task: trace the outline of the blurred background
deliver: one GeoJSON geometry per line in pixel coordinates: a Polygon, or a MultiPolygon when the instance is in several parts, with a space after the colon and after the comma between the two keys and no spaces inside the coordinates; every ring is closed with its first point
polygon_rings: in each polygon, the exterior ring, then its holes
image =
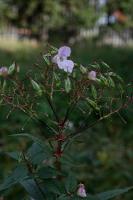
{"type": "MultiPolygon", "coordinates": [[[[120,74],[127,84],[133,80],[133,0],[0,0],[0,66],[8,66],[15,61],[19,64],[22,71],[32,67],[37,62],[41,52],[45,51],[45,46],[49,43],[58,47],[65,44],[72,47],[72,57],[75,62],[79,62],[85,65],[89,63],[102,60],[110,65],[116,72],[120,74]]],[[[76,173],[78,179],[86,184],[87,191],[91,193],[99,192],[110,189],[129,186],[133,185],[133,107],[131,106],[121,113],[122,117],[116,115],[107,121],[101,122],[91,129],[84,135],[85,139],[81,138],[77,141],[76,150],[74,145],[71,147],[70,156],[73,163],[72,168],[76,173]]],[[[39,127],[31,121],[27,121],[27,117],[19,112],[11,113],[5,108],[0,108],[0,152],[18,149],[17,141],[8,135],[25,131],[34,134],[40,134],[43,127],[39,127]]],[[[0,154],[0,183],[5,175],[7,175],[9,171],[14,164],[10,159],[0,154]]],[[[17,188],[6,198],[12,200],[23,199],[19,188],[17,188]]],[[[123,200],[131,200],[133,197],[133,193],[129,193],[124,196],[116,199],[123,200]]]]}

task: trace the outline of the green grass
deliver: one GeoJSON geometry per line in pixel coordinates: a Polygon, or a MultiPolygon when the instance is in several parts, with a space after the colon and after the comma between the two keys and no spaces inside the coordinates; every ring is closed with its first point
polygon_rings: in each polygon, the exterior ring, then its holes
{"type": "Polygon", "coordinates": [[[0,65],[3,66],[9,66],[12,62],[16,61],[20,66],[21,67],[27,66],[27,68],[35,63],[40,53],[40,47],[37,43],[26,41],[16,41],[12,40],[6,41],[4,40],[3,42],[0,38],[0,65]]]}

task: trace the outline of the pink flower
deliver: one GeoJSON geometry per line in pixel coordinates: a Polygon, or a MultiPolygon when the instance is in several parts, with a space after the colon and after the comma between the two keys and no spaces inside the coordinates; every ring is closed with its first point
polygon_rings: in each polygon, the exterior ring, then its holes
{"type": "Polygon", "coordinates": [[[90,71],[88,75],[88,77],[90,80],[94,80],[95,82],[96,78],[96,71],[90,71]]]}
{"type": "Polygon", "coordinates": [[[80,182],[79,187],[77,191],[77,195],[81,197],[87,197],[87,196],[84,184],[81,184],[80,182]]]}
{"type": "Polygon", "coordinates": [[[70,57],[71,51],[70,47],[64,46],[62,47],[60,47],[57,54],[54,56],[52,60],[53,62],[54,63],[58,65],[59,69],[62,69],[66,72],[72,73],[74,65],[74,62],[72,60],[68,60],[69,55],[70,57]]]}
{"type": "Polygon", "coordinates": [[[1,67],[0,70],[0,76],[6,77],[8,75],[8,71],[7,67],[1,67]]]}

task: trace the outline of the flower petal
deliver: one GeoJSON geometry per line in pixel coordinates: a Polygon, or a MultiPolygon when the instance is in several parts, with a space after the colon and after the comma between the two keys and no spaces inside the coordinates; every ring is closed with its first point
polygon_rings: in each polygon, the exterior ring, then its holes
{"type": "Polygon", "coordinates": [[[6,67],[1,67],[0,70],[0,75],[3,76],[7,76],[8,74],[8,68],[6,67]]]}
{"type": "Polygon", "coordinates": [[[58,60],[57,64],[58,64],[59,69],[63,69],[64,67],[64,63],[65,61],[58,60]]]}
{"type": "Polygon", "coordinates": [[[70,47],[66,46],[62,46],[64,47],[60,47],[58,51],[58,56],[61,57],[66,57],[66,58],[70,56],[71,52],[71,51],[70,47]]]}
{"type": "Polygon", "coordinates": [[[96,80],[96,72],[94,71],[90,71],[88,75],[88,78],[91,80],[96,80]]]}
{"type": "Polygon", "coordinates": [[[77,195],[81,197],[87,197],[87,196],[84,184],[79,184],[79,187],[77,191],[77,195]]]}
{"type": "Polygon", "coordinates": [[[74,62],[70,60],[63,60],[65,61],[60,61],[58,62],[58,66],[59,68],[64,70],[66,72],[72,73],[74,65],[74,62]]]}

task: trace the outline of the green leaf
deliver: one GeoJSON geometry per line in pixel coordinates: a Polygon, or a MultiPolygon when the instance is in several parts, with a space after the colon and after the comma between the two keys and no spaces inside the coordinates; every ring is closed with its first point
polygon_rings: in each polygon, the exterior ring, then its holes
{"type": "Polygon", "coordinates": [[[60,200],[70,200],[70,197],[69,197],[64,194],[63,194],[57,199],[60,200]]]}
{"type": "Polygon", "coordinates": [[[33,179],[26,179],[28,180],[20,181],[21,186],[22,185],[23,186],[30,196],[36,200],[44,200],[45,198],[45,196],[42,190],[41,191],[41,187],[38,185],[37,184],[33,179]]]}
{"type": "MultiPolygon", "coordinates": [[[[89,195],[89,196],[83,198],[83,197],[80,197],[76,195],[73,195],[69,200],[83,200],[84,199],[84,200],[96,200],[96,199],[93,199],[92,196],[89,195]]],[[[98,200],[98,199],[97,200],[98,200]]]]}
{"type": "Polygon", "coordinates": [[[0,192],[1,192],[11,187],[17,183],[16,179],[15,181],[10,175],[9,178],[8,176],[0,186],[0,192]]]}
{"type": "Polygon", "coordinates": [[[94,85],[92,85],[91,88],[92,95],[95,100],[97,97],[97,91],[94,85]]]}
{"type": "Polygon", "coordinates": [[[108,82],[109,86],[114,88],[115,86],[115,84],[112,78],[109,76],[108,78],[108,82]]]}
{"type": "Polygon", "coordinates": [[[20,181],[25,179],[26,177],[27,179],[28,173],[28,172],[25,166],[23,165],[18,165],[13,171],[5,180],[3,183],[3,184],[0,185],[0,191],[3,191],[11,187],[20,181]]]}
{"type": "Polygon", "coordinates": [[[44,142],[40,139],[30,134],[26,133],[21,133],[17,134],[12,134],[11,137],[26,137],[39,144],[40,146],[45,147],[45,146],[44,142]]]}
{"type": "Polygon", "coordinates": [[[101,74],[100,79],[101,83],[106,86],[108,86],[108,81],[106,77],[102,75],[101,74]]]}
{"type": "Polygon", "coordinates": [[[10,74],[12,74],[15,70],[15,63],[14,63],[9,67],[8,72],[10,74]]]}
{"type": "Polygon", "coordinates": [[[100,69],[100,65],[97,63],[95,64],[91,64],[90,66],[96,69],[100,69]]]}
{"type": "Polygon", "coordinates": [[[65,190],[61,181],[59,181],[56,179],[46,179],[44,183],[44,188],[43,186],[45,194],[47,195],[48,193],[52,194],[56,194],[61,195],[59,194],[65,193],[65,190]]]}
{"type": "Polygon", "coordinates": [[[6,152],[7,155],[12,158],[18,161],[21,159],[21,152],[15,151],[17,152],[13,151],[15,152],[6,152]]]}
{"type": "Polygon", "coordinates": [[[0,106],[3,102],[3,99],[0,99],[0,106]]]}
{"type": "Polygon", "coordinates": [[[35,90],[40,97],[42,95],[42,91],[38,83],[33,80],[31,80],[32,85],[35,90]]]}
{"type": "Polygon", "coordinates": [[[54,178],[56,177],[58,173],[57,172],[54,168],[50,167],[45,167],[41,168],[38,172],[39,177],[43,179],[47,179],[54,178]]]}
{"type": "Polygon", "coordinates": [[[88,98],[86,98],[87,102],[96,110],[99,111],[100,109],[95,101],[92,100],[88,98]]]}
{"type": "Polygon", "coordinates": [[[118,88],[122,95],[125,91],[124,90],[124,89],[123,85],[119,83],[118,86],[118,88]]]}
{"type": "Polygon", "coordinates": [[[71,88],[71,83],[69,77],[65,80],[65,90],[68,94],[70,92],[71,88]]]}
{"type": "Polygon", "coordinates": [[[39,144],[35,143],[33,143],[31,147],[28,149],[27,156],[33,164],[39,164],[43,162],[43,161],[48,159],[52,156],[50,150],[49,152],[49,148],[47,146],[43,147],[45,146],[40,146],[39,144]]]}
{"type": "Polygon", "coordinates": [[[83,74],[87,73],[87,70],[84,66],[80,65],[80,70],[83,74]]]}
{"type": "Polygon", "coordinates": [[[117,74],[113,72],[109,72],[108,75],[111,76],[115,77],[121,82],[123,82],[123,79],[121,78],[122,77],[117,74]]]}
{"type": "Polygon", "coordinates": [[[45,54],[47,55],[43,55],[43,59],[44,59],[47,65],[50,65],[49,57],[48,59],[49,54],[45,54]]]}
{"type": "Polygon", "coordinates": [[[18,165],[12,174],[13,177],[17,182],[26,178],[28,174],[28,172],[26,166],[22,165],[18,165]]]}
{"type": "Polygon", "coordinates": [[[131,190],[132,188],[133,190],[133,187],[126,187],[128,188],[120,189],[116,189],[104,192],[98,194],[94,196],[96,198],[93,200],[108,200],[118,196],[127,192],[131,190]]]}
{"type": "Polygon", "coordinates": [[[77,186],[77,181],[75,175],[70,172],[66,180],[65,185],[67,192],[74,192],[76,190],[77,186]]]}
{"type": "Polygon", "coordinates": [[[57,73],[54,72],[53,75],[56,81],[59,81],[60,79],[57,73]]]}
{"type": "Polygon", "coordinates": [[[5,89],[7,84],[6,80],[4,80],[3,85],[3,91],[5,89]]]}
{"type": "Polygon", "coordinates": [[[102,65],[108,69],[111,69],[109,65],[107,63],[103,62],[102,61],[102,65]]]}
{"type": "Polygon", "coordinates": [[[56,82],[55,83],[58,88],[61,84],[60,78],[58,74],[54,72],[53,75],[56,82]]]}

